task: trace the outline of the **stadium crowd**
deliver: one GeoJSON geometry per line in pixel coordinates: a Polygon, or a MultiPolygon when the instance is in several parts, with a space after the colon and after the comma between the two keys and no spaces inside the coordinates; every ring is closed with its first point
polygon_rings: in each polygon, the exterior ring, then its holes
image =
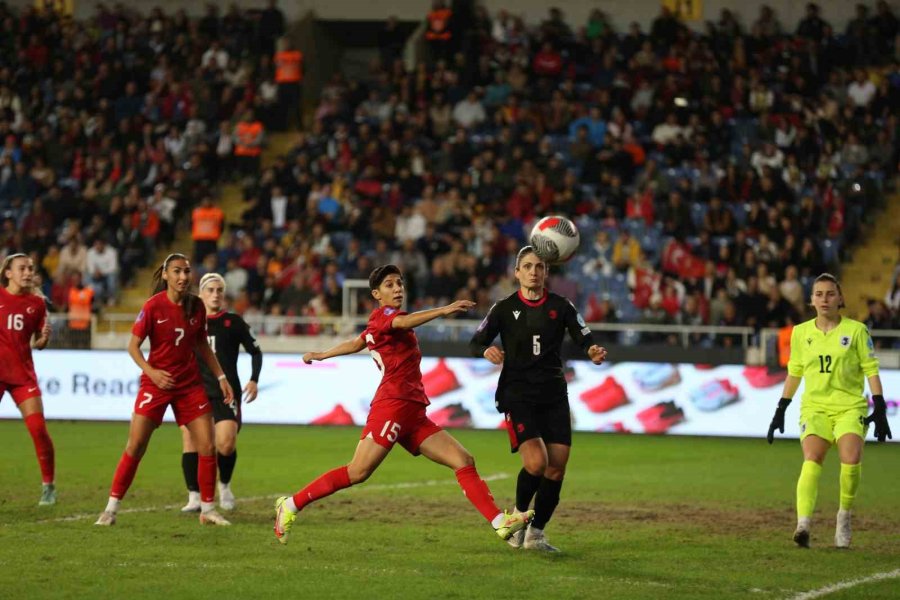
{"type": "MultiPolygon", "coordinates": [[[[471,297],[483,315],[494,301],[513,291],[511,261],[537,216],[554,213],[571,215],[581,230],[582,248],[574,260],[554,272],[553,288],[575,300],[589,321],[778,326],[804,318],[811,276],[836,269],[894,185],[900,152],[897,20],[885,1],[870,10],[863,4],[843,33],[835,32],[814,3],[794,29],[782,25],[770,7],[745,16],[726,11],[696,34],[664,8],[647,33],[635,22],[619,33],[600,10],[574,29],[557,8],[541,23],[527,24],[512,13],[436,3],[427,18],[427,58],[407,72],[393,18],[385,26],[380,60],[366,78],[348,80],[336,72],[324,88],[311,120],[288,155],[244,182],[247,206],[198,270],[224,272],[234,309],[250,314],[322,316],[341,312],[343,279],[366,277],[373,265],[395,261],[406,273],[413,308],[471,297]]],[[[251,107],[271,119],[277,95],[272,77],[272,29],[284,25],[270,12],[219,16],[214,7],[199,21],[154,10],[145,18],[101,6],[94,21],[82,23],[0,10],[7,48],[0,73],[0,128],[6,141],[0,155],[3,246],[36,252],[54,299],[73,273],[109,292],[169,238],[181,215],[231,173],[235,125],[251,107]],[[118,253],[119,277],[106,270],[109,252],[118,253]]],[[[899,282],[873,311],[878,327],[898,327],[899,282]]]]}
{"type": "Polygon", "coordinates": [[[93,308],[114,303],[120,286],[173,238],[176,225],[198,199],[215,192],[215,184],[230,175],[235,158],[236,123],[254,108],[265,110],[278,93],[273,80],[271,41],[283,33],[283,17],[273,2],[267,10],[246,13],[232,7],[223,17],[214,3],[202,19],[189,19],[183,10],[168,16],[157,8],[142,16],[117,4],[114,8],[98,3],[95,17],[85,22],[29,7],[17,13],[0,2],[3,52],[0,56],[0,215],[0,254],[24,250],[33,256],[42,278],[44,291],[58,311],[67,307],[76,290],[93,289],[93,308]]]}

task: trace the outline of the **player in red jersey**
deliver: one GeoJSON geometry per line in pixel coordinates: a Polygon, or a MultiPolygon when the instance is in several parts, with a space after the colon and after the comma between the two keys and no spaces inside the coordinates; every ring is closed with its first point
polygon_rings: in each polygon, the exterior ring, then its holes
{"type": "Polygon", "coordinates": [[[0,400],[7,390],[19,409],[33,441],[42,475],[43,487],[39,505],[44,506],[56,504],[54,446],[46,428],[41,393],[35,372],[31,350],[31,341],[34,336],[34,347],[41,351],[48,344],[51,332],[47,317],[46,305],[42,296],[33,291],[34,266],[31,258],[24,254],[12,254],[5,259],[0,270],[0,400]]]}
{"type": "Polygon", "coordinates": [[[233,393],[225,375],[209,345],[206,334],[206,311],[200,299],[190,292],[191,268],[188,260],[183,254],[170,254],[154,275],[154,289],[160,290],[145,303],[134,324],[128,347],[129,354],[142,371],[126,448],[116,469],[107,506],[95,525],[114,525],[121,500],[133,481],[137,468],[155,429],[161,424],[166,408],[171,405],[178,426],[187,426],[199,454],[198,479],[201,495],[200,522],[218,525],[230,525],[214,508],[214,492],[216,477],[216,463],[211,403],[204,391],[195,352],[208,366],[218,380],[225,403],[233,402],[233,393]],[[140,347],[144,339],[150,337],[150,354],[146,361],[140,347]]]}
{"type": "Polygon", "coordinates": [[[326,351],[308,353],[302,358],[306,363],[359,352],[367,347],[383,377],[371,405],[370,413],[353,457],[350,463],[325,473],[291,497],[279,497],[275,504],[275,537],[284,544],[297,514],[307,505],[339,490],[366,481],[387,456],[395,443],[399,443],[413,455],[422,454],[433,461],[453,469],[466,497],[490,523],[499,536],[505,540],[527,525],[534,512],[510,514],[498,508],[487,485],[477,473],[472,455],[453,437],[430,420],[425,411],[429,401],[425,394],[420,367],[421,354],[413,328],[438,318],[465,312],[474,306],[473,301],[461,300],[447,306],[408,314],[400,310],[404,297],[404,283],[399,268],[393,265],[384,265],[373,270],[369,278],[371,293],[381,306],[371,314],[367,327],[360,336],[342,343],[326,351]]]}

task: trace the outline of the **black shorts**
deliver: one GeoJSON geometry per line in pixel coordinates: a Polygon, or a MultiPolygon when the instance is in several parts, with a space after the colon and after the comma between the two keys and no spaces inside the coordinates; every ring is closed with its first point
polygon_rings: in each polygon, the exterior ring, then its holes
{"type": "Polygon", "coordinates": [[[572,424],[568,401],[549,404],[539,404],[520,402],[509,404],[508,410],[505,414],[506,424],[510,439],[511,451],[515,454],[521,444],[529,439],[540,438],[547,444],[559,444],[571,446],[572,436],[572,424]]]}
{"type": "Polygon", "coordinates": [[[228,420],[237,421],[239,429],[241,425],[241,400],[239,396],[234,398],[233,406],[226,404],[221,397],[210,400],[213,408],[213,418],[215,423],[228,420]]]}

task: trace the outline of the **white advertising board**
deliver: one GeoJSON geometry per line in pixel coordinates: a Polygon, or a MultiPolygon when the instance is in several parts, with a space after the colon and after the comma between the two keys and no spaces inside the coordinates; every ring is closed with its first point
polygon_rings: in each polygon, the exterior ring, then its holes
{"type": "MultiPolygon", "coordinates": [[[[569,362],[569,399],[576,430],[641,433],[763,437],[781,392],[783,373],[767,373],[765,369],[734,365],[707,367],[689,364],[611,363],[598,367],[583,361],[569,362]]],[[[380,375],[372,360],[365,354],[306,365],[294,354],[266,354],[257,401],[243,408],[244,423],[313,424],[363,424],[380,375]]],[[[48,419],[129,420],[137,392],[139,371],[124,351],[36,351],[35,362],[48,419]]],[[[433,402],[428,414],[440,425],[497,429],[503,421],[492,404],[499,370],[485,360],[457,358],[440,359],[427,357],[421,361],[426,391],[433,402]]],[[[882,375],[892,430],[900,435],[900,370],[883,370],[882,375]]],[[[785,437],[797,437],[801,388],[787,414],[785,437]]],[[[0,404],[0,419],[20,416],[8,394],[0,404]]],[[[250,357],[242,354],[238,368],[245,381],[250,372],[250,357]]]]}

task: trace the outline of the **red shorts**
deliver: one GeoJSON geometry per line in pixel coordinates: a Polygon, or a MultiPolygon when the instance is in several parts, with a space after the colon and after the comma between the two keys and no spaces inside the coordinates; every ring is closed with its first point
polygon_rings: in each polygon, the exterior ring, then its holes
{"type": "Polygon", "coordinates": [[[32,398],[42,396],[41,391],[37,381],[33,381],[19,385],[0,382],[0,401],[7,390],[12,397],[17,406],[21,404],[25,401],[32,398]]]}
{"type": "Polygon", "coordinates": [[[212,412],[211,402],[207,396],[202,386],[198,386],[179,391],[160,390],[155,387],[143,387],[139,389],[135,404],[134,413],[148,418],[155,422],[157,426],[161,424],[167,407],[171,405],[177,425],[182,426],[201,416],[212,412]]]}
{"type": "Polygon", "coordinates": [[[392,448],[395,443],[400,443],[411,455],[418,455],[420,445],[429,437],[443,429],[431,421],[426,415],[426,406],[421,403],[395,399],[388,399],[375,402],[372,406],[360,439],[371,438],[378,444],[388,449],[392,448]]]}

